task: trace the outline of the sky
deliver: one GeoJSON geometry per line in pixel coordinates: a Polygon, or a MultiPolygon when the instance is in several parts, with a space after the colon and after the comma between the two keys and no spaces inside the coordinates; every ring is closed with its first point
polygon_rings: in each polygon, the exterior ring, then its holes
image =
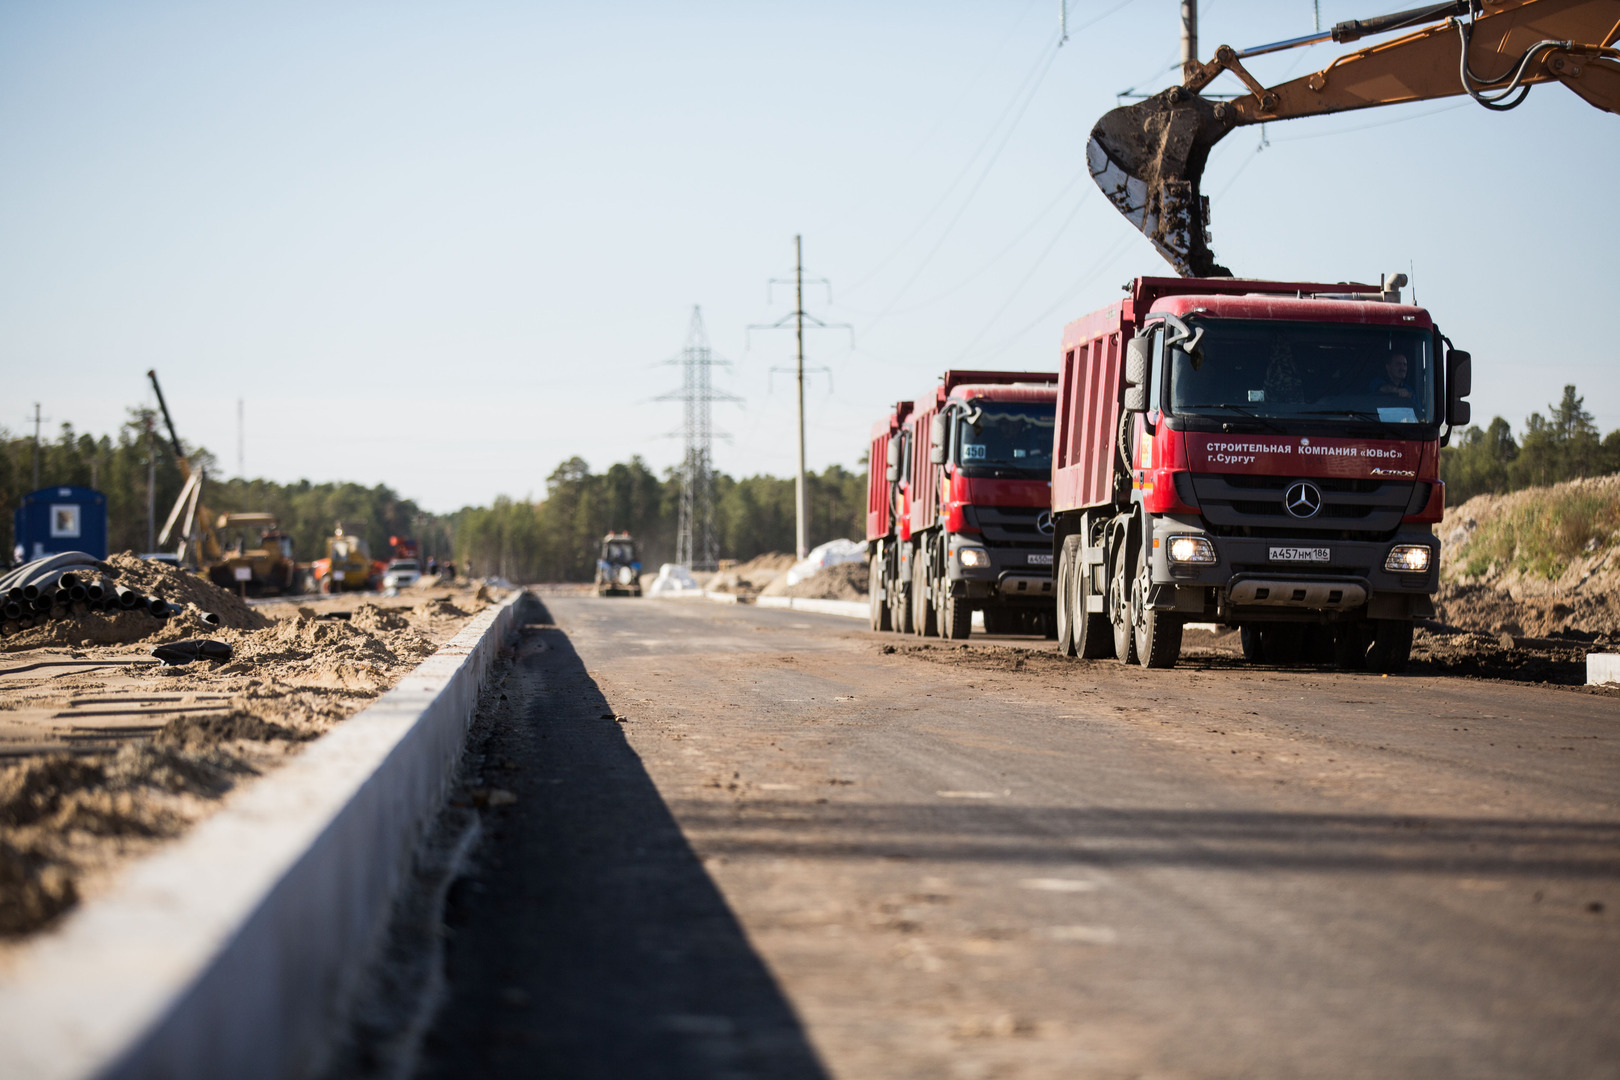
{"type": "MultiPolygon", "coordinates": [[[[716,357],[715,387],[742,400],[714,405],[715,465],[734,476],[795,470],[793,333],[758,329],[791,312],[793,236],[803,235],[809,310],[832,327],[807,334],[809,466],[857,465],[872,425],[895,400],[922,396],[948,367],[1055,370],[1063,324],[1115,299],[1128,279],[1171,271],[1090,183],[1083,154],[1090,127],[1126,90],[1162,90],[1180,56],[1177,0],[1070,0],[1068,42],[1058,45],[1059,1],[746,3],[26,3],[2,0],[0,21],[0,428],[29,434],[35,401],[55,429],[109,433],[152,395],[144,373],[156,368],[182,438],[210,448],[227,474],[253,477],[385,483],[433,511],[544,494],[546,476],[575,454],[596,470],[638,454],[660,471],[679,462],[679,357],[697,305],[716,357]]],[[[1341,282],[1405,271],[1446,335],[1474,354],[1474,418],[1521,421],[1575,383],[1604,431],[1620,427],[1620,352],[1603,326],[1617,289],[1619,120],[1548,84],[1512,113],[1492,113],[1461,97],[1236,130],[1216,148],[1204,178],[1216,255],[1241,276],[1341,282]]],[[[1205,0],[1200,9],[1201,55],[1311,33],[1316,6],[1300,0],[1205,0]]],[[[1250,70],[1270,84],[1321,68],[1345,47],[1328,44],[1254,59],[1250,70]]],[[[1320,2],[1322,26],[1410,5],[1320,2]]]]}

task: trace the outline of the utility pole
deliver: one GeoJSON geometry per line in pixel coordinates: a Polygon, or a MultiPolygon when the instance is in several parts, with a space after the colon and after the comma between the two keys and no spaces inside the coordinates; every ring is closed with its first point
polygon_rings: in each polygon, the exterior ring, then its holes
{"type": "Polygon", "coordinates": [[[1181,0],[1182,48],[1181,55],[1184,77],[1189,63],[1198,63],[1197,0],[1181,0]]]}
{"type": "Polygon", "coordinates": [[[246,480],[245,465],[244,405],[244,399],[239,398],[237,405],[238,437],[238,476],[246,480]]]}
{"type": "Polygon", "coordinates": [[[147,482],[147,539],[146,552],[155,552],[155,495],[156,453],[152,416],[148,413],[144,418],[148,459],[147,482]]]}
{"type": "Polygon", "coordinates": [[[41,440],[41,430],[42,420],[40,403],[36,402],[35,407],[32,464],[32,490],[38,490],[40,486],[41,440]]]}
{"type": "MultiPolygon", "coordinates": [[[[781,329],[793,320],[796,336],[797,433],[797,467],[795,496],[797,557],[803,559],[808,553],[808,528],[809,524],[806,455],[805,400],[804,390],[806,369],[805,364],[804,335],[807,319],[814,329],[853,329],[847,324],[827,323],[805,311],[803,296],[804,279],[801,235],[795,235],[795,272],[792,281],[795,288],[795,310],[773,324],[751,325],[749,329],[781,329]]],[[[812,283],[828,284],[826,279],[812,279],[812,283]]],[[[771,284],[786,283],[778,279],[772,279],[771,284]]],[[[825,367],[817,370],[830,372],[825,367]]]]}
{"type": "Polygon", "coordinates": [[[711,403],[715,401],[742,401],[737,396],[712,388],[711,369],[716,366],[729,366],[729,362],[715,357],[709,345],[699,306],[694,305],[687,341],[679,357],[668,362],[683,366],[682,389],[659,396],[656,400],[676,400],[684,402],[682,489],[677,540],[676,563],[693,570],[712,571],[717,568],[718,544],[714,522],[711,403]]]}

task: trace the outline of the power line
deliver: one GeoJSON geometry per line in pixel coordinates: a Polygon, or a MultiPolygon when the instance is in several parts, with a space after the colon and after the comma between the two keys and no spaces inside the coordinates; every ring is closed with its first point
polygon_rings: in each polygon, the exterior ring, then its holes
{"type": "Polygon", "coordinates": [[[657,400],[678,400],[684,403],[682,486],[677,543],[676,562],[692,570],[711,571],[717,568],[718,544],[714,523],[711,403],[717,401],[741,401],[737,396],[712,388],[711,369],[716,366],[729,366],[729,362],[714,356],[709,344],[699,305],[694,305],[686,343],[679,357],[666,362],[683,368],[682,388],[660,396],[657,400]]]}

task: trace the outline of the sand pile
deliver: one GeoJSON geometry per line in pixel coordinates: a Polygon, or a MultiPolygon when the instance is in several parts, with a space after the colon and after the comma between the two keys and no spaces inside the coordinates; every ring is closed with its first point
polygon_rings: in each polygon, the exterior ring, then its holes
{"type": "Polygon", "coordinates": [[[793,555],[777,552],[770,552],[755,557],[728,570],[721,571],[710,577],[705,587],[714,592],[754,594],[766,589],[779,579],[796,561],[793,555]]]}
{"type": "MultiPolygon", "coordinates": [[[[27,757],[0,767],[0,939],[32,933],[101,887],[118,862],[140,855],[214,811],[224,794],[243,779],[273,769],[300,745],[323,734],[372,702],[464,626],[470,613],[488,604],[468,590],[454,602],[441,595],[404,609],[341,596],[310,602],[310,606],[273,605],[283,617],[267,620],[248,610],[257,628],[208,628],[192,608],[166,622],[121,612],[107,620],[141,620],[99,636],[140,642],[138,648],[86,649],[90,654],[141,655],[149,645],[188,636],[204,636],[231,644],[234,656],[225,662],[200,661],[182,667],[121,669],[110,684],[107,669],[16,679],[0,691],[0,709],[67,709],[75,696],[119,694],[220,707],[216,712],[179,712],[152,736],[135,738],[103,754],[27,757]]],[[[208,600],[212,586],[198,579],[192,595],[208,600]]]]}
{"type": "Polygon", "coordinates": [[[792,586],[786,586],[785,578],[780,578],[764,594],[787,596],[798,598],[863,601],[867,600],[868,566],[862,562],[847,562],[827,567],[792,586]]]}
{"type": "Polygon", "coordinates": [[[181,606],[193,605],[201,610],[216,613],[223,627],[244,630],[258,629],[268,625],[268,620],[233,593],[217,586],[197,575],[167,564],[141,559],[130,552],[115,554],[107,562],[107,575],[119,583],[138,592],[153,595],[181,606]]]}
{"type": "Polygon", "coordinates": [[[162,618],[141,609],[115,610],[91,610],[83,605],[75,605],[33,627],[13,633],[0,640],[0,652],[44,648],[69,648],[149,642],[154,644],[214,633],[216,628],[202,620],[204,611],[218,616],[220,627],[250,631],[268,626],[269,621],[234,594],[203,579],[169,565],[141,559],[127,552],[113,556],[96,572],[105,579],[144,595],[151,595],[184,609],[180,614],[162,618]]]}
{"type": "Polygon", "coordinates": [[[1442,541],[1441,590],[1436,599],[1438,618],[1446,624],[1492,634],[1508,633],[1518,636],[1592,638],[1620,633],[1620,476],[1604,476],[1499,495],[1481,495],[1447,511],[1437,531],[1442,541]]]}

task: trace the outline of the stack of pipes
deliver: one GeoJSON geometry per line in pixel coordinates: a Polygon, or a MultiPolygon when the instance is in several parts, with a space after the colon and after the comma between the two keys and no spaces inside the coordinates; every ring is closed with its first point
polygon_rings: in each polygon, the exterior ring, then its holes
{"type": "MultiPolygon", "coordinates": [[[[100,574],[105,565],[85,552],[67,552],[27,562],[0,577],[0,636],[37,626],[52,618],[74,618],[88,612],[142,611],[160,620],[179,613],[183,608],[161,598],[131,590],[100,574]]],[[[204,621],[216,627],[219,623],[218,615],[203,612],[204,621]]]]}

